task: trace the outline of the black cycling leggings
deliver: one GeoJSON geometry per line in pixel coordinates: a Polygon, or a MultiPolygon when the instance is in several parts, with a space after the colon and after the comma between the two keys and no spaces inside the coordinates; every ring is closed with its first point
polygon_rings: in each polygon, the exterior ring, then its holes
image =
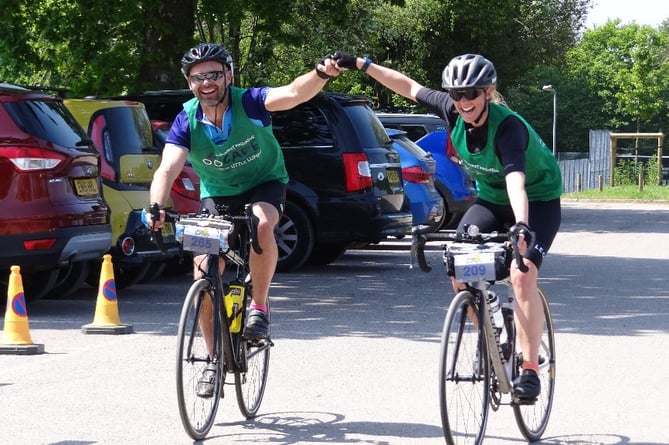
{"type": "MultiPolygon", "coordinates": [[[[537,201],[529,203],[529,219],[528,224],[536,236],[535,248],[527,251],[524,257],[532,261],[539,270],[543,259],[547,253],[557,233],[561,223],[561,209],[560,198],[549,201],[537,201]]],[[[464,231],[465,225],[477,225],[481,232],[500,231],[507,231],[516,221],[511,205],[499,205],[477,198],[462,218],[458,226],[458,231],[464,231]]]]}

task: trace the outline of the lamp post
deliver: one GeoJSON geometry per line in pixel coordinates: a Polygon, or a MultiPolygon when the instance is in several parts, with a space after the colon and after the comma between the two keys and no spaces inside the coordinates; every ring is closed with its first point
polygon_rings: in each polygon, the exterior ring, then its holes
{"type": "Polygon", "coordinates": [[[552,151],[554,156],[556,156],[556,133],[557,111],[557,93],[555,89],[552,85],[544,85],[542,88],[543,91],[548,92],[552,92],[553,96],[553,118],[552,141],[552,151]]]}

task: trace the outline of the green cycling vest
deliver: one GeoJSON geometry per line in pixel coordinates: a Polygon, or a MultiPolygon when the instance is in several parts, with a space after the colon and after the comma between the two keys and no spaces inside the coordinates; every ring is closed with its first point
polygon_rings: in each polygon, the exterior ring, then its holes
{"type": "Polygon", "coordinates": [[[221,145],[214,144],[204,129],[204,124],[196,119],[199,102],[196,97],[183,104],[189,120],[191,140],[191,147],[187,157],[200,178],[200,198],[240,195],[263,183],[273,180],[288,183],[288,177],[282,151],[272,131],[272,126],[261,127],[253,123],[246,114],[241,99],[245,89],[234,87],[230,87],[232,113],[234,121],[228,140],[221,145]]]}
{"type": "Polygon", "coordinates": [[[506,107],[495,103],[489,103],[488,135],[485,147],[479,153],[472,153],[467,149],[465,121],[459,116],[451,133],[452,142],[464,166],[476,181],[478,194],[480,198],[498,205],[509,205],[510,201],[507,193],[503,167],[495,151],[494,143],[496,133],[502,121],[510,115],[516,116],[527,128],[529,135],[528,147],[525,153],[526,158],[525,175],[525,186],[529,201],[547,201],[559,198],[562,192],[562,182],[561,173],[557,161],[550,150],[535,131],[523,118],[506,107]]]}

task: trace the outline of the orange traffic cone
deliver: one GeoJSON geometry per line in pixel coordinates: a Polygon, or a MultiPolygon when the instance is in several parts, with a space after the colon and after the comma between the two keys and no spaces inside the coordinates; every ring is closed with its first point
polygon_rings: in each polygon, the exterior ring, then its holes
{"type": "Polygon", "coordinates": [[[110,254],[104,254],[100,276],[95,315],[92,323],[83,325],[81,329],[83,333],[90,334],[123,334],[132,333],[133,329],[132,325],[122,324],[119,317],[116,291],[113,267],[110,254]]]}
{"type": "Polygon", "coordinates": [[[14,265],[11,269],[8,286],[7,297],[7,304],[4,323],[4,329],[2,338],[0,341],[0,354],[21,354],[26,355],[44,353],[44,345],[33,343],[29,331],[29,327],[26,301],[20,271],[20,266],[14,265]]]}

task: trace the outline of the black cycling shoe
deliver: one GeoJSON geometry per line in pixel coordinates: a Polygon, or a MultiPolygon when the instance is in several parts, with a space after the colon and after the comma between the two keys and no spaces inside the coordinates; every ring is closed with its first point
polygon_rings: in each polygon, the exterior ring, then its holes
{"type": "Polygon", "coordinates": [[[531,404],[535,402],[541,391],[541,384],[537,374],[534,370],[529,369],[525,369],[520,376],[515,379],[513,383],[513,391],[514,401],[521,404],[531,404]]]}
{"type": "Polygon", "coordinates": [[[215,384],[216,374],[216,365],[210,364],[204,369],[200,378],[198,381],[196,389],[196,396],[203,398],[210,398],[213,396],[215,384]]]}
{"type": "Polygon", "coordinates": [[[253,309],[248,312],[246,325],[243,333],[243,337],[249,339],[262,339],[268,337],[269,327],[269,322],[266,313],[257,309],[253,309]]]}

